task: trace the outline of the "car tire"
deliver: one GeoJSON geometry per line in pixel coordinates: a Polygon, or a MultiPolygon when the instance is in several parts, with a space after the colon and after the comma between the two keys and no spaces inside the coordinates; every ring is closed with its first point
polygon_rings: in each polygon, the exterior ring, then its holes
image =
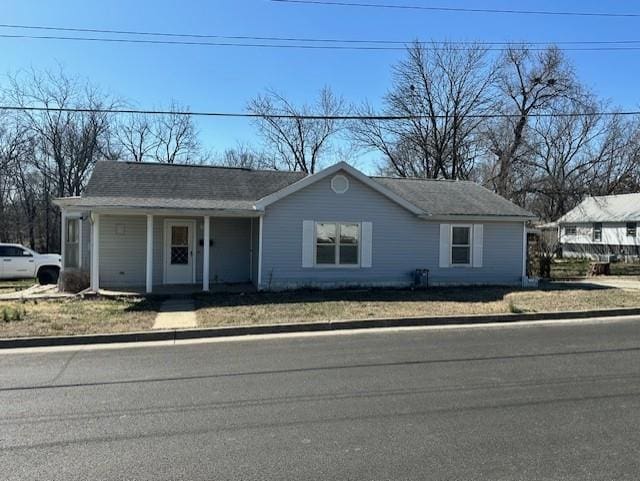
{"type": "Polygon", "coordinates": [[[38,271],[37,278],[40,285],[44,285],[53,284],[57,283],[59,274],[59,270],[55,268],[51,267],[42,268],[38,271]]]}

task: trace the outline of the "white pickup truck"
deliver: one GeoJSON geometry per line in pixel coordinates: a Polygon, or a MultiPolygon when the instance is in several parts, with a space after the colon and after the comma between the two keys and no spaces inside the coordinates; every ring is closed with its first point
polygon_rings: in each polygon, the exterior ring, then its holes
{"type": "Polygon", "coordinates": [[[0,279],[18,279],[37,278],[40,284],[53,284],[57,282],[59,273],[61,268],[61,256],[57,254],[40,254],[32,250],[17,244],[10,244],[0,243],[0,279]]]}

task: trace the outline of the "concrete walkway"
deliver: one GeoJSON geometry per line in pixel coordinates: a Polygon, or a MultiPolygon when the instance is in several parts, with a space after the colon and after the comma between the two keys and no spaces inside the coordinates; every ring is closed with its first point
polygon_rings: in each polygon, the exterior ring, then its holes
{"type": "Polygon", "coordinates": [[[188,328],[197,326],[194,301],[190,299],[168,299],[162,303],[154,324],[153,329],[165,329],[188,328]]]}
{"type": "Polygon", "coordinates": [[[36,284],[25,289],[0,294],[0,300],[4,300],[9,301],[38,299],[39,300],[70,298],[75,297],[75,294],[62,292],[58,291],[57,285],[42,285],[36,284]]]}
{"type": "Polygon", "coordinates": [[[609,276],[602,276],[598,277],[590,277],[576,282],[580,284],[594,285],[602,287],[613,288],[628,290],[640,290],[640,278],[635,277],[609,276]]]}

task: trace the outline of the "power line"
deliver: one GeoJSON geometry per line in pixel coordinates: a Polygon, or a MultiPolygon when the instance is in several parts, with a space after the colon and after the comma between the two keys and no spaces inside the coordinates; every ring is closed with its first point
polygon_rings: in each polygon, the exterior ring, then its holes
{"type": "MultiPolygon", "coordinates": [[[[190,38],[236,40],[253,40],[266,41],[289,42],[364,44],[380,44],[403,45],[412,43],[416,40],[362,39],[349,39],[327,38],[264,36],[232,35],[147,31],[89,28],[15,24],[0,24],[0,28],[85,33],[164,37],[190,38]]],[[[502,45],[506,46],[521,43],[529,45],[547,45],[551,44],[562,45],[602,45],[625,44],[640,44],[640,40],[578,40],[574,41],[455,41],[447,41],[446,43],[456,45],[502,45]]],[[[430,44],[430,42],[418,41],[418,43],[430,44]]]]}
{"type": "MultiPolygon", "coordinates": [[[[261,114],[249,112],[182,111],[162,110],[132,109],[90,108],[53,107],[0,105],[0,111],[25,111],[48,112],[85,113],[141,114],[148,115],[171,115],[209,117],[251,118],[292,119],[315,120],[376,120],[385,121],[439,118],[450,118],[450,116],[440,115],[310,115],[284,114],[261,114]]],[[[537,118],[564,117],[607,116],[633,116],[640,115],[640,111],[602,111],[598,112],[562,112],[529,114],[528,117],[537,118]]],[[[486,119],[500,118],[504,119],[521,117],[519,114],[472,114],[464,116],[467,118],[486,119]]]]}
{"type": "Polygon", "coordinates": [[[640,13],[589,12],[583,11],[556,11],[534,10],[497,9],[475,8],[451,7],[435,7],[416,5],[382,4],[374,3],[352,2],[348,2],[324,0],[270,0],[273,2],[298,4],[358,7],[411,10],[435,11],[450,12],[473,13],[504,14],[535,15],[568,16],[597,17],[616,17],[635,18],[640,17],[640,13]]]}
{"type": "MultiPolygon", "coordinates": [[[[229,47],[291,49],[324,50],[342,50],[347,51],[351,50],[370,51],[405,51],[407,46],[385,46],[321,45],[287,44],[245,43],[175,40],[162,40],[94,37],[74,37],[51,35],[0,34],[0,38],[13,39],[26,39],[72,41],[116,43],[174,45],[229,47]]],[[[600,46],[598,47],[572,47],[562,48],[566,51],[635,51],[640,50],[640,46],[600,46]]],[[[488,47],[487,51],[505,51],[508,47],[494,48],[488,47]]],[[[532,47],[528,50],[537,51],[543,51],[547,48],[532,47]]],[[[424,50],[441,50],[441,47],[430,47],[426,46],[424,50]]],[[[459,46],[452,49],[467,50],[471,47],[459,46]]]]}

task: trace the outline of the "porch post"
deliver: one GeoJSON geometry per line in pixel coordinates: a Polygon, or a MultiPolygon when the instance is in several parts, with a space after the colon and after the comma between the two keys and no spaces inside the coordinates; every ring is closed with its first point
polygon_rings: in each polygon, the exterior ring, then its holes
{"type": "Polygon", "coordinates": [[[527,258],[528,254],[527,231],[527,225],[526,220],[523,224],[523,229],[522,252],[522,286],[527,288],[527,258]]]}
{"type": "Polygon", "coordinates": [[[202,279],[203,287],[203,291],[209,291],[210,275],[210,216],[204,216],[204,223],[203,230],[204,228],[203,245],[203,274],[202,279]]]}
{"type": "Polygon", "coordinates": [[[99,223],[100,217],[98,213],[93,213],[93,219],[91,241],[91,288],[96,294],[99,290],[99,223]]]}
{"type": "Polygon", "coordinates": [[[147,215],[146,246],[146,293],[152,293],[153,277],[153,215],[147,215]]]}
{"type": "Polygon", "coordinates": [[[66,217],[66,213],[64,209],[61,209],[61,224],[60,239],[61,247],[60,245],[61,261],[61,271],[65,271],[66,259],[66,246],[67,240],[66,217]]]}
{"type": "Polygon", "coordinates": [[[258,260],[257,289],[262,291],[262,276],[263,240],[263,215],[260,215],[259,220],[259,228],[258,237],[259,235],[258,244],[258,260]]]}

